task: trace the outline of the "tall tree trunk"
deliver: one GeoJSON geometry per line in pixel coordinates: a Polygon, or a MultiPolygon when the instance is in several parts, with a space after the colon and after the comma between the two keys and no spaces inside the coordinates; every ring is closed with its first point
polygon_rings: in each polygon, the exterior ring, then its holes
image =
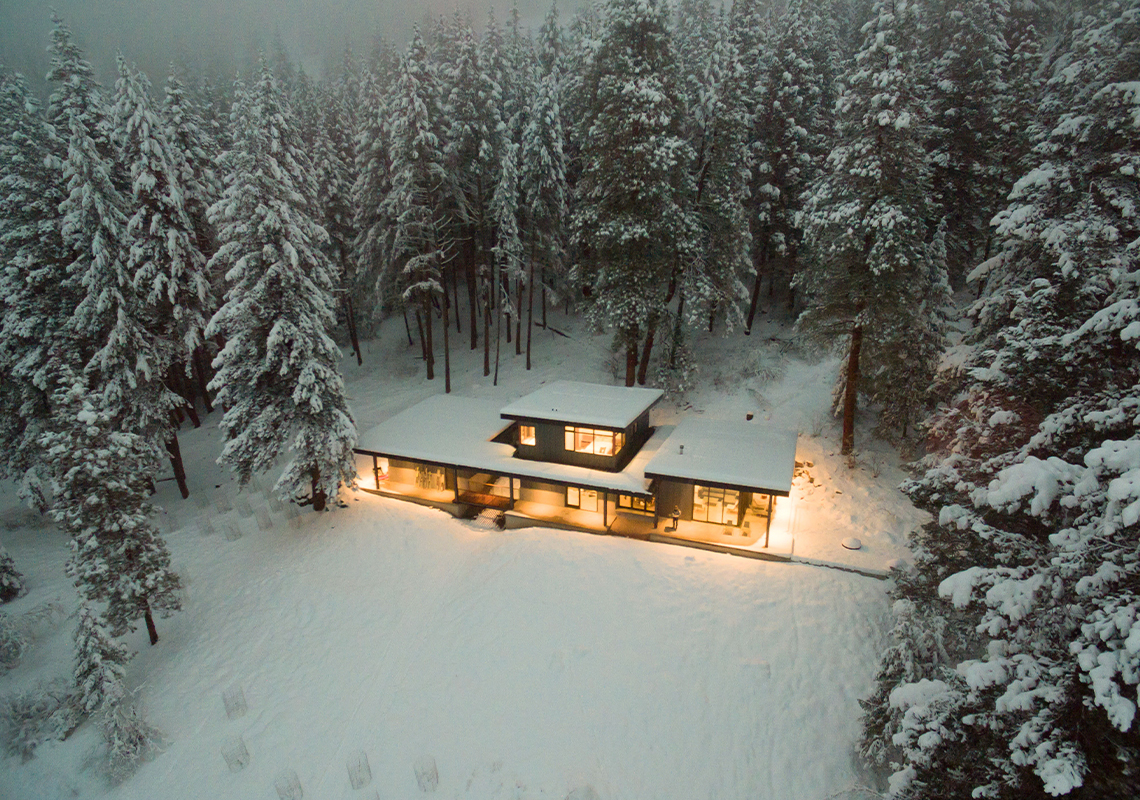
{"type": "Polygon", "coordinates": [[[510,275],[502,274],[499,285],[496,290],[498,293],[496,297],[497,304],[503,309],[508,311],[505,322],[506,330],[506,343],[512,344],[512,328],[513,316],[510,312],[510,298],[511,294],[510,287],[510,275]]]}
{"type": "Polygon", "coordinates": [[[668,362],[669,369],[675,368],[683,321],[683,311],[685,298],[683,290],[679,293],[678,300],[678,305],[674,327],[673,335],[668,362]]]}
{"type": "Polygon", "coordinates": [[[625,385],[632,388],[635,384],[638,364],[638,337],[636,332],[631,335],[627,334],[626,355],[626,364],[625,385]]]}
{"type": "Polygon", "coordinates": [[[532,363],[531,356],[532,352],[534,297],[534,286],[535,260],[532,250],[532,256],[529,273],[528,282],[527,336],[526,349],[526,369],[531,371],[532,363]]]}
{"type": "Polygon", "coordinates": [[[451,271],[452,283],[453,299],[455,311],[455,321],[458,336],[462,334],[461,325],[460,307],[458,289],[459,277],[457,268],[453,266],[451,271]]]}
{"type": "Polygon", "coordinates": [[[313,510],[319,512],[325,510],[327,502],[327,498],[325,493],[321,487],[320,472],[318,467],[314,466],[311,470],[311,482],[312,504],[313,510]]]}
{"type": "MultiPolygon", "coordinates": [[[[495,349],[495,361],[493,385],[497,386],[499,372],[501,349],[501,343],[503,322],[504,314],[501,305],[495,316],[496,324],[495,349]]],[[[494,280],[496,287],[500,284],[497,276],[494,280]]],[[[508,327],[508,335],[509,333],[509,325],[508,327]]]]}
{"type": "Polygon", "coordinates": [[[347,291],[343,294],[346,319],[346,325],[350,338],[351,345],[358,361],[358,366],[362,365],[362,354],[358,336],[353,303],[347,291]]]}
{"type": "Polygon", "coordinates": [[[451,393],[450,356],[449,333],[449,297],[447,291],[447,287],[445,282],[443,296],[443,315],[442,315],[444,342],[445,393],[451,393]]]}
{"type": "Polygon", "coordinates": [[[542,268],[541,279],[542,284],[541,299],[541,326],[545,331],[547,328],[547,282],[546,265],[544,264],[542,268]]]}
{"type": "Polygon", "coordinates": [[[159,637],[157,631],[152,611],[148,604],[144,612],[144,618],[149,638],[150,643],[153,647],[159,641],[159,637]]]}
{"type": "MultiPolygon", "coordinates": [[[[484,303],[483,323],[484,347],[484,359],[483,376],[486,377],[491,374],[490,363],[490,334],[489,336],[491,321],[491,293],[489,292],[484,303]]],[[[491,287],[493,291],[497,291],[497,287],[491,287]]]]}
{"type": "Polygon", "coordinates": [[[186,474],[176,431],[171,431],[171,435],[166,444],[176,481],[183,499],[189,498],[189,491],[186,479],[186,474]]]}
{"type": "Polygon", "coordinates": [[[433,312],[430,293],[425,292],[424,303],[425,349],[426,376],[428,380],[434,380],[433,316],[433,312]]]}
{"type": "Polygon", "coordinates": [[[415,312],[415,317],[417,324],[417,331],[418,339],[421,351],[421,360],[426,361],[427,357],[423,321],[421,312],[418,307],[415,312]]]}
{"type": "Polygon", "coordinates": [[[515,338],[515,355],[522,355],[522,343],[521,339],[522,329],[522,312],[523,280],[521,276],[516,280],[516,300],[515,307],[516,311],[515,326],[516,337],[515,338]]]}
{"type": "Polygon", "coordinates": [[[196,380],[198,384],[199,393],[203,400],[204,409],[207,414],[212,413],[213,409],[208,388],[208,384],[210,376],[208,363],[205,355],[204,346],[200,345],[194,351],[192,357],[192,362],[196,380]]]}
{"type": "Polygon", "coordinates": [[[658,314],[654,314],[650,318],[645,342],[637,373],[637,384],[643,386],[646,382],[648,368],[655,339],[655,335],[659,320],[658,314]]]}
{"type": "Polygon", "coordinates": [[[841,447],[841,455],[851,455],[854,450],[854,431],[857,391],[859,375],[859,363],[863,334],[862,324],[858,318],[864,304],[860,303],[857,307],[855,319],[852,327],[851,338],[844,390],[843,405],[843,425],[841,447]]]}
{"type": "Polygon", "coordinates": [[[714,301],[711,305],[709,315],[708,331],[711,335],[714,331],[717,314],[718,308],[718,304],[714,301]]]}
{"type": "Polygon", "coordinates": [[[472,238],[465,243],[464,248],[466,259],[466,278],[469,307],[469,324],[471,332],[470,351],[478,348],[478,279],[476,265],[476,257],[474,235],[473,231],[472,238]]]}
{"type": "Polygon", "coordinates": [[[754,260],[755,275],[748,314],[744,331],[745,335],[750,335],[753,324],[758,302],[764,270],[762,268],[766,261],[764,257],[761,253],[757,253],[757,257],[754,260]]]}

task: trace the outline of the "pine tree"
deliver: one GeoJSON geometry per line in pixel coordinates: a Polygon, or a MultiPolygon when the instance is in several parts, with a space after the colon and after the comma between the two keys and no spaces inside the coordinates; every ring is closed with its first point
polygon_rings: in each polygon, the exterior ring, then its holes
{"type": "Polygon", "coordinates": [[[6,603],[26,593],[26,583],[23,575],[19,573],[11,556],[5,548],[0,543],[0,603],[6,603]]]}
{"type": "Polygon", "coordinates": [[[772,290],[780,279],[791,283],[802,232],[797,220],[802,204],[804,190],[812,178],[812,121],[821,100],[820,77],[809,53],[810,32],[799,2],[791,4],[783,15],[771,22],[768,47],[752,123],[754,164],[752,177],[750,206],[754,244],[755,275],[745,331],[750,333],[759,299],[762,279],[767,274],[772,290]]]}
{"type": "Polygon", "coordinates": [[[394,273],[398,270],[403,301],[417,310],[417,317],[423,330],[421,339],[428,380],[434,379],[433,300],[443,294],[441,272],[444,256],[440,214],[445,176],[440,130],[441,120],[439,85],[425,46],[417,31],[405,56],[391,111],[392,139],[392,189],[382,203],[384,212],[393,222],[393,241],[389,255],[394,273]]]}
{"type": "Polygon", "coordinates": [[[340,352],[329,334],[335,324],[334,268],[323,251],[329,235],[312,219],[309,198],[313,196],[308,164],[271,70],[263,64],[258,83],[243,96],[235,109],[235,149],[225,156],[226,191],[209,213],[218,231],[220,248],[211,261],[211,268],[226,270],[228,286],[224,303],[208,324],[206,336],[223,335],[227,343],[214,361],[216,373],[210,385],[228,409],[220,424],[227,438],[219,462],[231,466],[244,486],[255,472],[269,469],[287,448],[292,455],[274,488],[281,497],[293,499],[310,486],[313,509],[322,511],[328,498],[336,499],[341,482],[354,480],[352,449],[357,433],[347,407],[339,366],[340,352]]]}
{"type": "MultiPolygon", "coordinates": [[[[813,185],[805,211],[805,240],[810,249],[809,261],[796,276],[795,286],[805,291],[807,308],[796,324],[803,330],[829,343],[847,339],[847,360],[840,377],[843,420],[842,452],[846,455],[854,450],[854,416],[858,391],[875,391],[865,377],[882,387],[903,379],[929,384],[937,363],[929,361],[900,364],[891,355],[891,348],[915,338],[915,332],[929,329],[928,304],[915,306],[915,296],[931,295],[931,252],[926,240],[934,212],[929,203],[929,173],[922,145],[925,137],[923,110],[913,76],[917,31],[914,6],[901,0],[877,1],[872,19],[864,27],[865,42],[845,82],[847,88],[840,102],[840,142],[830,154],[827,172],[813,185]]],[[[902,415],[904,419],[914,418],[917,408],[902,415]]]]}
{"type": "Polygon", "coordinates": [[[86,602],[106,603],[105,621],[113,636],[123,635],[144,619],[152,645],[158,641],[154,615],[167,616],[180,609],[180,580],[170,567],[170,556],[150,517],[155,511],[148,501],[152,474],[157,464],[157,449],[138,434],[119,430],[112,408],[100,394],[92,394],[82,380],[68,380],[65,372],[55,396],[57,430],[44,435],[42,442],[47,454],[55,461],[60,489],[57,503],[52,510],[53,519],[70,534],[72,553],[67,570],[86,602]]]}
{"type": "Polygon", "coordinates": [[[58,177],[67,148],[41,116],[39,104],[21,75],[0,72],[0,473],[21,481],[21,494],[43,512],[50,502],[48,486],[51,465],[43,460],[38,440],[52,414],[49,400],[50,352],[61,341],[63,326],[78,301],[66,283],[66,254],[60,232],[59,206],[65,197],[58,177]]]}
{"type": "Polygon", "coordinates": [[[931,104],[933,185],[947,223],[947,264],[952,283],[961,286],[967,273],[985,257],[990,235],[989,222],[1010,187],[1004,185],[1002,166],[1002,134],[998,113],[1003,111],[1004,82],[1002,72],[1008,50],[1002,34],[1009,11],[1006,0],[971,0],[943,4],[944,11],[931,21],[945,45],[933,55],[931,104]]]}
{"type": "Polygon", "coordinates": [[[527,351],[527,369],[531,369],[531,351],[533,328],[535,273],[536,264],[541,264],[539,280],[541,285],[543,315],[541,324],[546,325],[546,297],[548,284],[554,282],[559,285],[565,283],[565,236],[564,223],[568,215],[567,165],[564,149],[564,129],[559,101],[560,73],[555,69],[540,81],[523,135],[520,155],[521,167],[520,186],[522,193],[528,256],[527,351]]]}
{"type": "Polygon", "coordinates": [[[203,344],[203,331],[211,302],[211,292],[205,269],[206,260],[198,245],[198,238],[184,204],[184,195],[178,176],[184,158],[176,153],[149,95],[149,81],[120,58],[115,114],[118,155],[131,184],[126,233],[130,246],[124,267],[131,286],[123,289],[109,343],[99,358],[106,400],[123,407],[123,426],[167,447],[182,497],[190,496],[172,413],[191,406],[167,386],[166,380],[176,386],[185,382],[183,378],[196,350],[203,344]]]}
{"type": "Polygon", "coordinates": [[[892,783],[899,797],[1132,797],[1140,786],[1140,737],[1136,723],[1138,656],[1135,640],[1140,604],[1140,568],[1135,547],[1140,530],[1140,448],[1136,416],[1140,406],[1140,355],[1137,350],[1140,225],[1133,210],[1140,205],[1140,122],[1135,113],[1140,67],[1140,3],[1102,3],[1082,19],[1048,86],[1049,133],[1034,151],[1039,160],[1013,187],[1009,204],[995,219],[999,253],[974,274],[986,281],[984,294],[969,312],[974,322],[965,363],[945,378],[955,395],[930,423],[931,441],[938,448],[924,461],[925,475],[904,487],[918,505],[936,514],[918,541],[918,571],[908,583],[925,608],[911,631],[895,626],[898,641],[930,638],[940,620],[961,616],[968,647],[950,649],[938,662],[917,650],[917,671],[882,670],[867,720],[866,738],[895,744],[892,783]]]}
{"type": "Polygon", "coordinates": [[[578,248],[575,280],[590,287],[593,300],[587,316],[596,327],[614,329],[616,347],[626,355],[625,385],[635,384],[640,343],[652,319],[663,311],[663,301],[684,260],[693,256],[697,225],[691,206],[694,195],[691,168],[693,153],[682,128],[684,105],[668,24],[669,8],[663,0],[613,0],[605,8],[602,32],[583,80],[584,112],[579,124],[581,171],[576,187],[577,204],[572,220],[572,242],[578,248]]]}
{"type": "Polygon", "coordinates": [[[364,313],[364,320],[369,329],[388,307],[396,282],[388,273],[391,221],[382,210],[383,201],[391,189],[391,147],[385,90],[370,71],[364,77],[361,88],[362,104],[354,140],[355,179],[351,191],[355,235],[352,245],[352,262],[356,268],[354,282],[347,288],[364,313]]]}
{"type": "Polygon", "coordinates": [[[125,645],[113,639],[99,615],[87,602],[81,602],[79,610],[79,622],[75,633],[74,682],[79,694],[78,700],[80,708],[85,714],[93,714],[100,710],[107,699],[121,696],[123,679],[130,653],[125,645]]]}
{"type": "Polygon", "coordinates": [[[503,318],[521,314],[521,308],[512,308],[509,289],[513,281],[519,280],[523,270],[523,243],[520,232],[519,219],[519,176],[518,171],[519,147],[509,141],[505,146],[500,173],[500,180],[492,199],[491,212],[497,228],[497,243],[494,248],[494,272],[491,284],[500,295],[496,303],[498,308],[496,337],[495,384],[497,385],[499,362],[500,335],[503,318]]]}

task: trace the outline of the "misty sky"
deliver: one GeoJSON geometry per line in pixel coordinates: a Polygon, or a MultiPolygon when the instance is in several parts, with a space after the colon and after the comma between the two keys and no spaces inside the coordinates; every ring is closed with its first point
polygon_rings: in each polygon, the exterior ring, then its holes
{"type": "MultiPolygon", "coordinates": [[[[428,15],[451,14],[457,7],[471,12],[481,28],[492,5],[500,22],[507,18],[512,0],[263,0],[0,0],[0,63],[25,73],[38,86],[48,68],[47,46],[51,29],[50,14],[53,7],[63,15],[105,84],[113,83],[114,53],[119,49],[148,73],[155,84],[164,81],[169,61],[182,58],[212,71],[233,69],[258,42],[269,46],[276,33],[307,70],[318,75],[327,55],[338,56],[349,39],[358,51],[366,50],[377,32],[402,45],[408,40],[412,26],[428,15]]],[[[549,8],[550,0],[517,0],[524,24],[536,28],[549,8]]],[[[582,0],[558,0],[563,24],[582,0]]]]}

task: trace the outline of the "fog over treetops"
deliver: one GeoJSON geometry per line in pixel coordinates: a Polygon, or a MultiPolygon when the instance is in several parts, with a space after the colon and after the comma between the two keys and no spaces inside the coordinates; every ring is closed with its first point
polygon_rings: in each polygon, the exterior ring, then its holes
{"type": "MultiPolygon", "coordinates": [[[[155,80],[162,80],[172,59],[187,62],[207,71],[229,73],[260,47],[272,48],[278,38],[306,70],[318,75],[329,58],[337,58],[347,42],[360,52],[366,50],[378,34],[402,46],[416,21],[460,10],[469,13],[480,28],[492,7],[501,22],[509,16],[512,0],[369,0],[73,0],[0,0],[0,64],[23,72],[36,86],[41,86],[49,65],[46,50],[52,25],[50,18],[53,7],[65,18],[104,82],[112,79],[115,54],[119,49],[155,80]]],[[[516,0],[524,26],[536,28],[549,7],[549,0],[516,0]]],[[[569,16],[581,0],[559,0],[559,11],[569,16]]]]}

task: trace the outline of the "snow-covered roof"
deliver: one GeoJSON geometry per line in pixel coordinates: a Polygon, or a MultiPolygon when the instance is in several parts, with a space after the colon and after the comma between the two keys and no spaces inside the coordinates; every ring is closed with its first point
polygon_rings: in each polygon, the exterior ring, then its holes
{"type": "Polygon", "coordinates": [[[658,389],[611,386],[573,381],[555,381],[501,408],[501,416],[508,419],[527,419],[571,423],[617,429],[623,429],[660,399],[663,393],[658,389]]]}
{"type": "Polygon", "coordinates": [[[644,476],[644,466],[668,435],[668,428],[657,431],[621,473],[575,466],[514,458],[515,445],[490,441],[513,423],[501,418],[499,403],[482,399],[465,398],[452,395],[435,395],[361,434],[357,444],[357,450],[395,458],[404,458],[447,466],[473,468],[498,474],[533,478],[564,484],[643,495],[648,494],[648,481],[644,476]]]}
{"type": "Polygon", "coordinates": [[[690,417],[680,422],[645,467],[646,476],[652,478],[674,478],[754,490],[772,494],[787,495],[790,491],[794,472],[797,437],[795,432],[770,427],[755,421],[722,421],[690,417]]]}

